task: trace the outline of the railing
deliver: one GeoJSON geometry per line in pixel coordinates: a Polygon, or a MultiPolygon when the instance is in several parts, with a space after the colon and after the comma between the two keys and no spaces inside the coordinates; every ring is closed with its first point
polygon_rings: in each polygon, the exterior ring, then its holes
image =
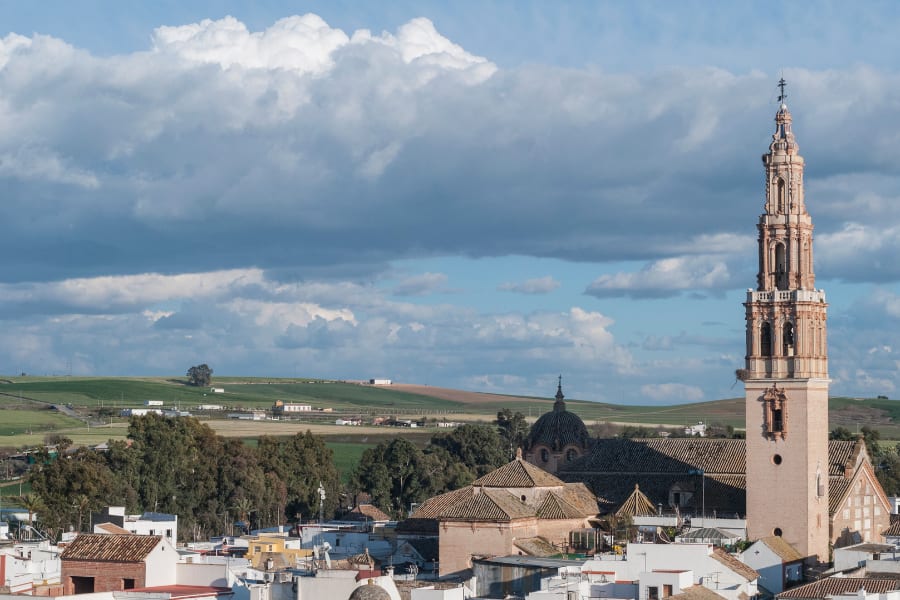
{"type": "Polygon", "coordinates": [[[747,295],[747,302],[783,302],[787,301],[808,302],[825,302],[825,294],[824,290],[788,290],[756,291],[748,288],[747,295]]]}

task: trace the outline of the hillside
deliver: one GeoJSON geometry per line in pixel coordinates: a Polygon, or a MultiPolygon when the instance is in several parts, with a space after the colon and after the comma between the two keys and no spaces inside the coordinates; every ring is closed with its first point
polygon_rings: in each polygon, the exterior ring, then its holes
{"type": "MultiPolygon", "coordinates": [[[[213,384],[225,393],[214,393],[208,388],[190,387],[180,378],[132,378],[10,377],[0,379],[0,409],[20,411],[15,418],[6,418],[0,432],[7,435],[24,429],[55,430],[80,425],[76,417],[101,416],[107,424],[115,421],[120,409],[144,406],[147,400],[162,401],[166,407],[177,407],[213,419],[230,410],[270,408],[276,400],[330,409],[329,413],[314,413],[304,417],[307,422],[333,422],[334,415],[389,415],[450,420],[493,419],[502,408],[523,412],[531,421],[552,408],[553,399],[492,394],[409,384],[377,386],[303,378],[293,379],[218,377],[213,384]],[[72,416],[42,414],[41,410],[51,405],[71,406],[72,416]],[[220,405],[223,411],[199,410],[203,405],[220,405]]],[[[742,428],[744,421],[744,402],[742,397],[722,400],[667,406],[628,406],[567,399],[567,409],[581,416],[588,425],[605,422],[652,425],[679,426],[702,421],[742,428]]],[[[831,398],[830,405],[832,427],[841,426],[854,430],[859,426],[867,425],[881,429],[885,438],[898,439],[900,404],[895,400],[831,398]]]]}

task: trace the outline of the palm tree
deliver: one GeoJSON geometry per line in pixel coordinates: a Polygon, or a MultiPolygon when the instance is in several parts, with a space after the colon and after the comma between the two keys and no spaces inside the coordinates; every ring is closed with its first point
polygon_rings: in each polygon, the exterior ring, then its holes
{"type": "Polygon", "coordinates": [[[82,532],[83,517],[85,512],[89,512],[90,510],[91,501],[89,497],[81,493],[74,501],[73,507],[77,512],[77,531],[82,532]]]}
{"type": "Polygon", "coordinates": [[[249,517],[250,513],[255,512],[252,501],[248,498],[242,496],[236,500],[233,510],[237,512],[242,529],[249,529],[249,517]]]}
{"type": "Polygon", "coordinates": [[[24,509],[28,511],[28,534],[30,540],[32,534],[35,514],[45,509],[45,506],[40,497],[33,493],[29,493],[15,497],[15,502],[20,505],[24,509]]]}

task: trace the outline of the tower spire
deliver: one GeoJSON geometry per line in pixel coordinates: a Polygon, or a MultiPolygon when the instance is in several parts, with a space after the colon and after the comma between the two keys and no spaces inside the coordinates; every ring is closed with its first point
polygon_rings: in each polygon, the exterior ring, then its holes
{"type": "Polygon", "coordinates": [[[787,96],[785,92],[786,82],[782,75],[777,85],[780,89],[780,94],[778,97],[778,101],[780,105],[784,106],[787,96]]]}
{"type": "Polygon", "coordinates": [[[565,404],[564,399],[565,397],[562,391],[561,386],[561,381],[562,377],[559,374],[558,381],[558,387],[555,398],[554,409],[556,411],[565,411],[565,404]]]}

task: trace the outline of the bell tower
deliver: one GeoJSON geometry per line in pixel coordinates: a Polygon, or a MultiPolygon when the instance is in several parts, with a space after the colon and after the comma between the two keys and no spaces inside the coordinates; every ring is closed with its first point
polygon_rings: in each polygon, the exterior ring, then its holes
{"type": "Polygon", "coordinates": [[[826,337],[826,302],[824,290],[816,290],[813,266],[813,225],[805,203],[803,174],[804,162],[792,130],[792,117],[786,104],[785,83],[782,79],[774,133],[767,153],[762,156],[766,180],[765,209],[758,222],[758,269],[756,290],[748,289],[746,301],[746,365],[744,377],[746,400],[747,527],[750,540],[778,534],[808,558],[829,561],[828,458],[828,381],[826,337]]]}

